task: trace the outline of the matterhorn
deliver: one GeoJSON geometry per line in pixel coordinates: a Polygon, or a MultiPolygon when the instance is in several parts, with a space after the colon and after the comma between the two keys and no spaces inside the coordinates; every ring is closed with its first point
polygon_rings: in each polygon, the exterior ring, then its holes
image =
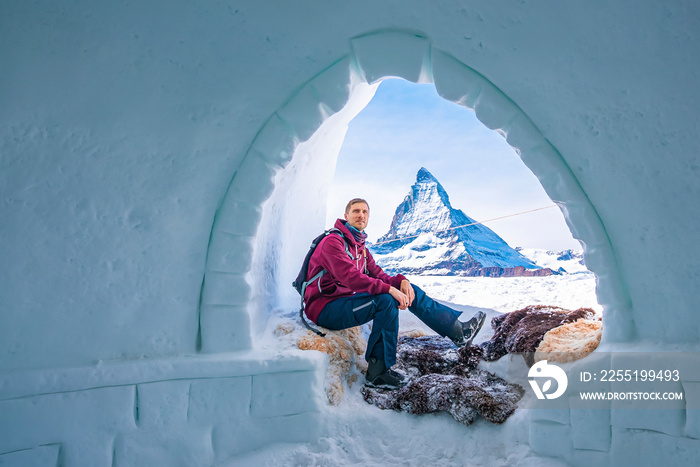
{"type": "Polygon", "coordinates": [[[553,274],[550,268],[543,269],[511,247],[493,231],[451,206],[447,192],[433,175],[426,168],[421,168],[410,192],[396,210],[389,231],[370,247],[377,263],[390,274],[400,273],[409,274],[476,276],[536,276],[553,274]]]}

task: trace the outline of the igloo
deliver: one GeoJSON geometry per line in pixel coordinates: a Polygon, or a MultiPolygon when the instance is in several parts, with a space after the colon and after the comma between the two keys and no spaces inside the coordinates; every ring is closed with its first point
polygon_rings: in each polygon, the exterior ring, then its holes
{"type": "MultiPolygon", "coordinates": [[[[5,4],[1,7],[0,206],[1,270],[0,459],[12,465],[118,465],[163,464],[208,465],[273,441],[310,441],[319,435],[323,358],[299,353],[268,354],[255,347],[267,307],[280,293],[262,289],[279,280],[295,241],[270,235],[273,228],[295,229],[303,244],[324,222],[320,208],[310,201],[302,225],[288,212],[324,193],[347,123],[370,99],[373,85],[388,75],[433,84],[443,98],[471,108],[485,125],[502,133],[562,209],[574,236],[584,244],[587,264],[598,278],[598,299],[605,308],[603,349],[686,356],[695,368],[700,322],[696,311],[699,164],[696,152],[700,8],[685,1],[565,4],[558,2],[403,2],[400,6],[367,2],[224,2],[208,5],[165,2],[113,5],[69,1],[5,4]]],[[[689,399],[687,405],[661,415],[627,409],[540,412],[529,422],[530,444],[536,452],[572,463],[630,464],[666,459],[688,464],[700,458],[700,417],[689,399]]],[[[697,392],[700,375],[687,370],[679,384],[697,392]]]]}

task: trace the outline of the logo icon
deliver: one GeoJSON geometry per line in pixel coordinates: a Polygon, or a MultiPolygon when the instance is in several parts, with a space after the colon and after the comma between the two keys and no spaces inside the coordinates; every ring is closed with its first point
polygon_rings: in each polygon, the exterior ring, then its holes
{"type": "Polygon", "coordinates": [[[535,378],[528,380],[538,399],[555,399],[561,396],[565,391],[568,385],[568,379],[565,372],[558,366],[547,363],[547,360],[541,360],[531,367],[528,373],[528,378],[535,378]],[[553,379],[557,382],[556,390],[550,394],[548,392],[551,388],[553,379]],[[536,379],[545,379],[541,389],[536,379]]]}

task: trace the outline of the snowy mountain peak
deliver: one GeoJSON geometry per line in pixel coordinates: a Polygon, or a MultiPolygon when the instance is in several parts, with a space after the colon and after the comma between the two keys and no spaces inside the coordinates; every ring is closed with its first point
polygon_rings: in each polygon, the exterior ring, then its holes
{"type": "Polygon", "coordinates": [[[451,216],[452,208],[449,201],[449,196],[437,179],[426,168],[421,168],[418,172],[416,180],[409,193],[397,208],[389,232],[378,241],[382,242],[415,235],[422,233],[442,231],[451,227],[451,216]]]}
{"type": "Polygon", "coordinates": [[[419,170],[409,193],[397,208],[389,231],[371,246],[378,263],[388,271],[414,273],[473,275],[504,275],[493,271],[484,273],[484,268],[502,268],[539,269],[539,267],[512,248],[495,233],[451,206],[447,192],[439,182],[425,167],[419,170]]]}
{"type": "Polygon", "coordinates": [[[439,204],[444,205],[447,209],[452,209],[447,192],[444,189],[435,177],[425,168],[421,168],[417,173],[416,182],[412,187],[412,191],[414,200],[421,199],[429,199],[432,197],[437,196],[438,199],[434,199],[434,204],[439,204]]]}
{"type": "Polygon", "coordinates": [[[417,181],[418,183],[427,181],[439,184],[437,180],[425,167],[421,167],[418,172],[417,175],[417,181]]]}

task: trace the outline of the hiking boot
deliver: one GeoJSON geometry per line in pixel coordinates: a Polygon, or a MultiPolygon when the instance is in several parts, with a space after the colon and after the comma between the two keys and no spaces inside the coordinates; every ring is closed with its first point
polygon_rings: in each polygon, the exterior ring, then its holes
{"type": "Polygon", "coordinates": [[[453,343],[459,347],[463,347],[471,344],[474,338],[478,333],[485,322],[486,314],[482,311],[478,311],[469,321],[465,322],[455,321],[453,328],[448,336],[453,342],[453,343]]]}
{"type": "Polygon", "coordinates": [[[379,361],[376,357],[372,357],[369,361],[366,377],[365,386],[373,388],[392,389],[398,389],[406,385],[403,375],[390,369],[387,369],[383,361],[379,361]]]}

